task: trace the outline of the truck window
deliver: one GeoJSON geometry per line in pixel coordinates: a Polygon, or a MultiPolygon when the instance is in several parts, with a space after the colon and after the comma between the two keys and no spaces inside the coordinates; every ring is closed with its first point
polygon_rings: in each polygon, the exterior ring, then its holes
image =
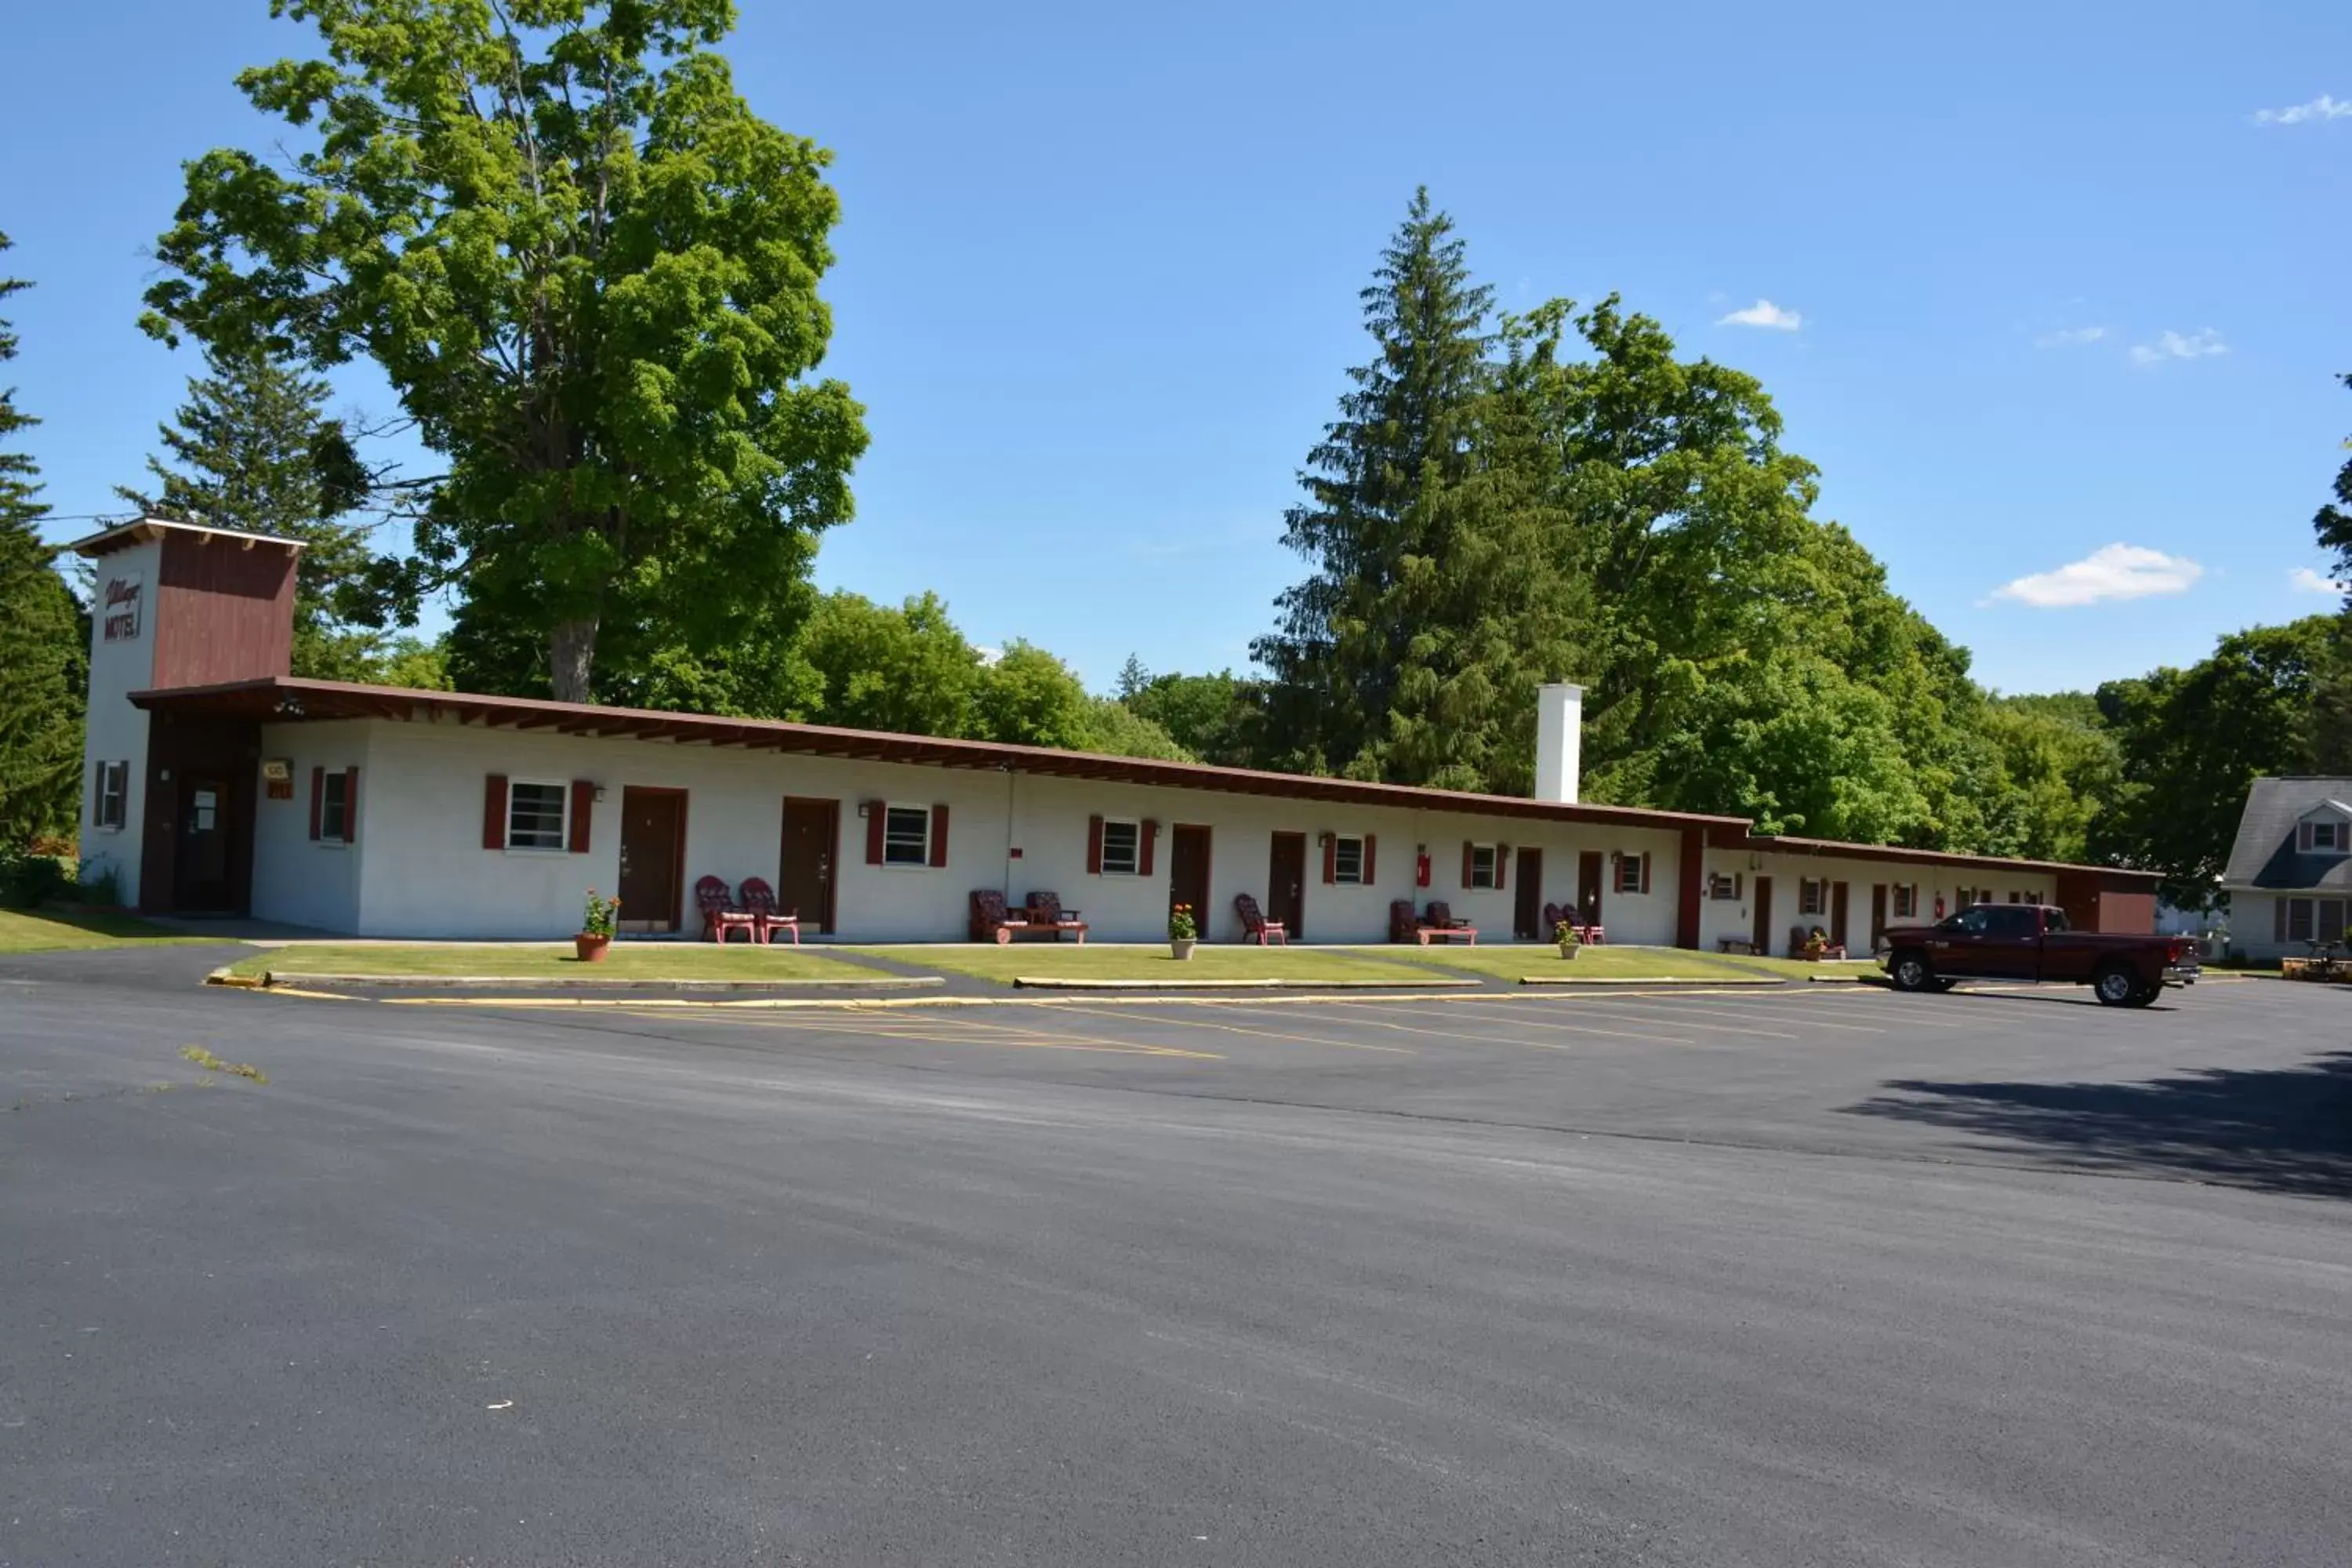
{"type": "Polygon", "coordinates": [[[2044,934],[2055,934],[2064,932],[2071,929],[2064,911],[2054,907],[2045,910],[2044,934]]]}
{"type": "Polygon", "coordinates": [[[1984,911],[1990,918],[1989,934],[1994,938],[2010,939],[2032,938],[2039,932],[2039,909],[2021,904],[1987,907],[1984,911]]]}
{"type": "Polygon", "coordinates": [[[1943,928],[1973,936],[1986,935],[1994,911],[1993,907],[1979,905],[1963,910],[1943,922],[1943,928]]]}

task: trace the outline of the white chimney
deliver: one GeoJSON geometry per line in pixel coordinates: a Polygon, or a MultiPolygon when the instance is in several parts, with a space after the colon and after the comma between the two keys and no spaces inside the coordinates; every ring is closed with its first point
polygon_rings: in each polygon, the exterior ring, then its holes
{"type": "Polygon", "coordinates": [[[1573,804],[1579,800],[1582,687],[1553,682],[1539,688],[1537,745],[1535,797],[1542,802],[1573,804]]]}

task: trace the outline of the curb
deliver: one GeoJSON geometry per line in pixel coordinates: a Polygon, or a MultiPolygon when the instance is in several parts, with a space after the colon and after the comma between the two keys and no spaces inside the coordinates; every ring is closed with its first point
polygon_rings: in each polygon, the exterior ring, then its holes
{"type": "Polygon", "coordinates": [[[1375,991],[1419,992],[1440,986],[1450,990],[1484,989],[1481,982],[1475,979],[1292,981],[1276,978],[1249,978],[1230,980],[1097,980],[1015,976],[1011,984],[1021,989],[1076,992],[1118,992],[1278,991],[1318,993],[1375,991]]]}
{"type": "Polygon", "coordinates": [[[1716,977],[1676,976],[1644,979],[1621,976],[1584,978],[1547,975],[1523,976],[1517,984],[1527,986],[1615,986],[1648,988],[1686,985],[1716,987],[1729,986],[1755,986],[1783,987],[1790,983],[1775,976],[1738,976],[1716,977]]]}
{"type": "Polygon", "coordinates": [[[692,991],[771,990],[791,986],[893,990],[945,985],[944,978],[937,976],[901,977],[886,975],[789,980],[656,979],[545,976],[401,976],[272,970],[260,976],[207,977],[207,983],[268,988],[288,985],[342,984],[381,988],[440,988],[470,987],[498,988],[692,991]]]}

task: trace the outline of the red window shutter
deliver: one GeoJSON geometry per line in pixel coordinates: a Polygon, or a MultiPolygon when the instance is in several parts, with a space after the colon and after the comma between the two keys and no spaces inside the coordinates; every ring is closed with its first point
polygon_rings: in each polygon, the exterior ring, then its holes
{"type": "Polygon", "coordinates": [[[1337,864],[1336,855],[1337,835],[1326,834],[1322,842],[1322,870],[1321,880],[1326,885],[1335,885],[1337,864]]]}
{"type": "Polygon", "coordinates": [[[1472,887],[1475,845],[1466,839],[1463,844],[1460,886],[1466,890],[1472,887]]]}
{"type": "Polygon", "coordinates": [[[1505,890],[1507,879],[1507,865],[1510,848],[1506,845],[1498,844],[1495,849],[1495,863],[1494,884],[1496,890],[1505,890]]]}
{"type": "Polygon", "coordinates": [[[1086,868],[1088,876],[1101,875],[1104,819],[1100,815],[1092,815],[1088,819],[1086,868]]]}
{"type": "Polygon", "coordinates": [[[935,804],[931,809],[930,826],[929,865],[934,868],[945,868],[948,863],[948,838],[950,809],[946,804],[935,804]]]}
{"type": "Polygon", "coordinates": [[[489,851],[504,849],[508,820],[508,777],[500,774],[488,774],[485,781],[485,798],[482,839],[482,847],[489,851]]]}
{"type": "Polygon", "coordinates": [[[1376,836],[1365,835],[1363,841],[1361,866],[1361,879],[1364,885],[1376,885],[1376,836]]]}
{"type": "Polygon", "coordinates": [[[1652,858],[1651,853],[1645,851],[1640,856],[1639,877],[1639,890],[1645,895],[1651,892],[1651,868],[1652,858]]]}
{"type": "Polygon", "coordinates": [[[356,842],[359,816],[360,769],[354,766],[345,769],[346,789],[346,804],[343,831],[343,843],[356,842]]]}
{"type": "Polygon", "coordinates": [[[574,780],[570,784],[570,813],[568,851],[573,853],[587,853],[591,847],[591,831],[595,784],[591,781],[574,780]]]}
{"type": "Polygon", "coordinates": [[[309,827],[309,837],[315,842],[320,838],[321,829],[325,770],[323,766],[314,765],[310,777],[309,827]]]}
{"type": "Polygon", "coordinates": [[[1159,829],[1158,821],[1147,819],[1141,822],[1139,829],[1139,875],[1148,878],[1154,874],[1156,839],[1159,829]]]}
{"type": "Polygon", "coordinates": [[[887,803],[877,800],[866,802],[866,864],[878,866],[884,864],[887,803]]]}

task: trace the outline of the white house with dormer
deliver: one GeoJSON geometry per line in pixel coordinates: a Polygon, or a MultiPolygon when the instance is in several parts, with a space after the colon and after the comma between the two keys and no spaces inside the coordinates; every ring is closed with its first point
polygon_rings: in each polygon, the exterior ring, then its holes
{"type": "Polygon", "coordinates": [[[2352,778],[2285,776],[2254,781],[2221,882],[2231,899],[2232,946],[2256,960],[2305,956],[2316,943],[2344,942],[2352,899],[2352,778]]]}

